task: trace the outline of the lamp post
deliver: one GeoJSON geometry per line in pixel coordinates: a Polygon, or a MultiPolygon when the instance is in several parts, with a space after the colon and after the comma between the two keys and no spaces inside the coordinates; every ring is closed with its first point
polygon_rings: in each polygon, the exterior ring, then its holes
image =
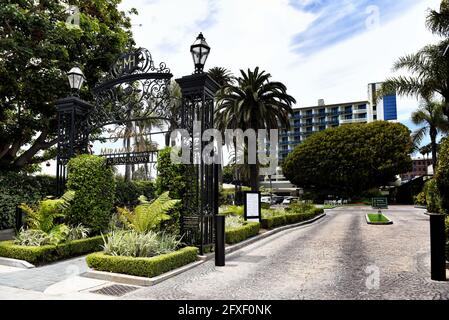
{"type": "Polygon", "coordinates": [[[79,93],[86,79],[83,73],[79,67],[73,67],[67,74],[67,78],[70,86],[71,92],[70,96],[59,100],[55,103],[58,115],[58,141],[57,170],[56,174],[57,178],[57,191],[58,195],[62,195],[64,191],[67,174],[66,166],[69,160],[77,154],[88,153],[88,132],[86,132],[85,124],[88,112],[94,107],[89,103],[79,98],[79,93]]]}
{"type": "Polygon", "coordinates": [[[205,39],[202,33],[200,33],[197,38],[193,45],[191,47],[190,51],[192,55],[194,61],[195,69],[195,73],[203,73],[204,67],[210,52],[210,48],[205,39]]]}
{"type": "Polygon", "coordinates": [[[70,87],[72,91],[72,93],[76,94],[80,91],[82,86],[86,79],[83,73],[79,67],[73,67],[67,74],[68,79],[70,87]]]}

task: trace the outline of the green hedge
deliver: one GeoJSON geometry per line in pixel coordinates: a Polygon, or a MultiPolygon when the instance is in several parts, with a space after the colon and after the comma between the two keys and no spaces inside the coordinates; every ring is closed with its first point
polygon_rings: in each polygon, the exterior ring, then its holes
{"type": "Polygon", "coordinates": [[[102,236],[97,236],[97,237],[82,239],[56,245],[48,245],[36,247],[31,247],[16,245],[11,241],[0,242],[0,257],[3,257],[24,260],[36,265],[42,265],[42,264],[77,256],[101,250],[103,244],[104,244],[102,236]]]}
{"type": "Polygon", "coordinates": [[[154,277],[164,273],[183,266],[196,261],[198,258],[198,249],[195,247],[187,247],[174,252],[149,258],[140,258],[117,256],[110,256],[100,252],[91,254],[87,256],[86,260],[89,267],[95,270],[145,277],[154,277]]]}
{"type": "Polygon", "coordinates": [[[282,226],[286,225],[293,224],[310,220],[319,215],[324,213],[324,209],[320,208],[313,208],[310,212],[304,213],[295,213],[264,218],[262,220],[262,227],[265,229],[271,229],[282,226]]]}
{"type": "Polygon", "coordinates": [[[244,226],[237,228],[230,229],[226,230],[226,243],[229,244],[233,244],[241,242],[251,237],[255,236],[259,233],[260,227],[260,223],[256,222],[247,222],[244,226]]]}
{"type": "Polygon", "coordinates": [[[76,192],[75,197],[69,211],[66,215],[65,220],[67,224],[74,225],[81,224],[91,230],[93,234],[99,234],[107,229],[113,213],[115,198],[116,185],[112,166],[107,166],[105,158],[99,156],[87,155],[82,155],[70,160],[68,164],[68,175],[67,188],[76,192]]]}
{"type": "Polygon", "coordinates": [[[16,207],[22,203],[33,204],[41,200],[47,196],[56,196],[56,178],[44,175],[40,176],[30,176],[22,173],[10,172],[0,172],[0,230],[14,228],[15,224],[15,213],[16,207]]]}
{"type": "Polygon", "coordinates": [[[132,180],[134,181],[125,181],[124,177],[116,177],[116,184],[115,205],[120,207],[125,206],[133,206],[138,204],[138,200],[139,196],[143,195],[149,199],[154,199],[155,187],[153,181],[132,180]]]}

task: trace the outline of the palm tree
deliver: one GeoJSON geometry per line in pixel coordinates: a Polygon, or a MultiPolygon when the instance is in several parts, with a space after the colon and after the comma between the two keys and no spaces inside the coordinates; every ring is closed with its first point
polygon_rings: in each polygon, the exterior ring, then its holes
{"type": "Polygon", "coordinates": [[[212,78],[214,80],[219,84],[221,88],[225,86],[233,83],[235,78],[231,72],[227,69],[222,67],[214,67],[209,70],[208,73],[212,78]]]}
{"type": "MultiPolygon", "coordinates": [[[[280,82],[270,82],[271,75],[263,71],[259,72],[259,68],[257,66],[253,72],[249,68],[246,74],[242,69],[240,77],[236,79],[237,84],[230,84],[225,86],[218,92],[217,97],[218,106],[216,112],[216,121],[218,128],[222,130],[229,129],[240,129],[244,130],[251,129],[279,129],[279,127],[290,128],[290,122],[289,116],[293,113],[292,106],[296,101],[292,96],[288,95],[286,86],[280,82]]],[[[259,191],[259,161],[255,164],[251,164],[250,169],[251,173],[250,180],[251,187],[253,191],[259,191]]]]}
{"type": "Polygon", "coordinates": [[[404,69],[411,73],[411,76],[401,76],[389,78],[384,82],[379,94],[379,96],[395,92],[399,95],[421,97],[430,100],[435,93],[439,93],[445,99],[445,106],[444,113],[449,116],[449,58],[442,55],[447,46],[444,41],[439,44],[426,46],[415,54],[411,54],[400,58],[394,65],[393,70],[396,71],[404,69]]]}
{"type": "Polygon", "coordinates": [[[165,143],[166,147],[170,147],[170,142],[171,132],[180,127],[181,118],[180,118],[182,106],[182,94],[180,86],[174,81],[172,81],[169,87],[169,99],[165,115],[169,119],[168,124],[168,131],[165,136],[165,143]]]}
{"type": "Polygon", "coordinates": [[[435,10],[430,10],[426,21],[427,27],[435,34],[440,35],[444,37],[449,37],[449,0],[442,0],[441,3],[439,12],[435,10]]]}
{"type": "Polygon", "coordinates": [[[415,125],[423,126],[413,133],[413,139],[416,145],[419,145],[427,133],[429,134],[431,141],[432,165],[435,173],[437,162],[437,137],[439,133],[445,133],[449,132],[449,123],[447,119],[443,113],[443,106],[441,103],[427,100],[425,103],[420,106],[418,110],[412,113],[412,120],[415,125]]]}
{"type": "Polygon", "coordinates": [[[426,22],[428,28],[434,33],[441,36],[446,37],[446,39],[435,45],[428,45],[414,54],[407,55],[398,59],[393,68],[394,71],[403,70],[407,70],[413,76],[401,76],[389,78],[384,82],[383,87],[379,92],[379,96],[392,93],[408,96],[423,97],[430,100],[436,92],[444,97],[444,107],[443,111],[449,118],[449,53],[447,50],[449,43],[449,5],[448,0],[443,0],[440,7],[440,11],[430,10],[426,22]]]}

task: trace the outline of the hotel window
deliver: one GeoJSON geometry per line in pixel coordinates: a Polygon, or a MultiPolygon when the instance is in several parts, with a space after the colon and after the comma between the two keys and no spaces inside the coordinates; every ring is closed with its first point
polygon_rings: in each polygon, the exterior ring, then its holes
{"type": "Polygon", "coordinates": [[[310,133],[313,132],[313,128],[311,127],[307,127],[306,131],[308,132],[306,133],[310,133]]]}
{"type": "Polygon", "coordinates": [[[307,119],[306,122],[307,125],[312,125],[313,121],[312,123],[312,119],[307,119]]]}
{"type": "Polygon", "coordinates": [[[319,119],[319,123],[321,123],[321,124],[325,123],[325,117],[323,117],[319,119]]]}
{"type": "Polygon", "coordinates": [[[322,131],[326,129],[326,126],[320,126],[319,129],[319,131],[322,131]]]}
{"type": "Polygon", "coordinates": [[[319,112],[320,115],[324,115],[325,113],[325,109],[320,109],[319,112]]]}
{"type": "Polygon", "coordinates": [[[345,120],[352,120],[353,119],[352,115],[346,115],[345,118],[345,120]]]}
{"type": "Polygon", "coordinates": [[[373,120],[377,120],[377,115],[374,115],[373,118],[373,120]]]}
{"type": "Polygon", "coordinates": [[[365,113],[363,114],[359,114],[358,118],[361,119],[366,119],[367,118],[367,114],[365,113]]]}
{"type": "Polygon", "coordinates": [[[333,109],[332,107],[332,113],[334,114],[338,114],[339,110],[338,107],[334,107],[333,109]]]}
{"type": "Polygon", "coordinates": [[[308,110],[306,113],[307,116],[312,116],[313,115],[313,111],[312,110],[308,110]]]}
{"type": "Polygon", "coordinates": [[[373,111],[377,111],[377,106],[375,104],[373,107],[373,111]]]}
{"type": "Polygon", "coordinates": [[[358,109],[361,110],[366,110],[367,106],[366,104],[362,104],[358,106],[358,109]]]}

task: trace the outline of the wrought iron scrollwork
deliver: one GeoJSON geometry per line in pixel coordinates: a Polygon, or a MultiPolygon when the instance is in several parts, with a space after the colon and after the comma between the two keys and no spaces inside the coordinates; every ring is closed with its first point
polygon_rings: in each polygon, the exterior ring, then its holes
{"type": "Polygon", "coordinates": [[[124,54],[118,58],[116,62],[111,68],[110,74],[102,80],[100,84],[93,90],[95,98],[95,106],[93,111],[89,115],[88,123],[91,130],[110,124],[141,120],[151,118],[157,118],[168,121],[170,120],[167,114],[167,106],[170,101],[169,87],[172,75],[164,62],[156,66],[149,51],[141,48],[134,51],[124,54]]]}

